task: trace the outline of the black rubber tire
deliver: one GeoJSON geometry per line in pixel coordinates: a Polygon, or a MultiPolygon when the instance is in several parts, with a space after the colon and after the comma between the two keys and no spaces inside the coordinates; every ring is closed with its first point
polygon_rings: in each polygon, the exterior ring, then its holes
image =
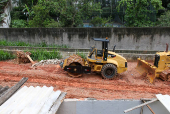
{"type": "Polygon", "coordinates": [[[102,67],[101,74],[104,79],[113,79],[114,77],[115,75],[116,77],[117,71],[117,67],[115,65],[111,64],[106,64],[102,67]]]}

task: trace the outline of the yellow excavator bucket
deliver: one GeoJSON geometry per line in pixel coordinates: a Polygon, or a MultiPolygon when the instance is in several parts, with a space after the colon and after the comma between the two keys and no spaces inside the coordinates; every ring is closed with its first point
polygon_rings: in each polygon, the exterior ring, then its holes
{"type": "Polygon", "coordinates": [[[155,73],[156,67],[152,65],[144,60],[141,60],[139,57],[137,60],[137,65],[136,69],[139,73],[143,75],[145,73],[146,73],[148,78],[149,78],[150,83],[154,83],[153,82],[156,77],[155,73]]]}

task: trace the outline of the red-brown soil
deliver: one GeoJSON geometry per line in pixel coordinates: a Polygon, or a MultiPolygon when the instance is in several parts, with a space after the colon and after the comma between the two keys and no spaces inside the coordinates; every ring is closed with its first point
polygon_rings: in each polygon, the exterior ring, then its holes
{"type": "Polygon", "coordinates": [[[114,80],[108,80],[102,79],[101,75],[99,74],[91,73],[93,74],[84,74],[82,77],[78,78],[73,78],[68,76],[67,73],[60,68],[59,65],[49,65],[39,66],[35,68],[32,68],[30,63],[24,64],[17,64],[12,61],[1,61],[0,64],[0,85],[5,86],[11,86],[15,85],[18,81],[24,77],[29,77],[28,81],[23,85],[30,86],[53,86],[55,91],[56,90],[60,90],[66,92],[67,92],[66,98],[75,98],[79,99],[86,98],[95,98],[99,100],[125,99],[134,99],[147,98],[151,98],[155,97],[155,94],[169,94],[170,96],[170,83],[165,81],[163,81],[160,79],[156,79],[154,84],[150,84],[147,79],[143,77],[135,70],[136,62],[128,62],[128,70],[125,72],[116,76],[114,80]]]}

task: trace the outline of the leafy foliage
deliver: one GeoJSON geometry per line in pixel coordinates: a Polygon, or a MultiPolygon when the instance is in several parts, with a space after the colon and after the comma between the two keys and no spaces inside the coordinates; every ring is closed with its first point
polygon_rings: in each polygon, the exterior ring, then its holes
{"type": "Polygon", "coordinates": [[[0,46],[29,46],[29,44],[24,42],[11,42],[4,40],[0,40],[0,46]]]}
{"type": "MultiPolygon", "coordinates": [[[[95,27],[101,27],[112,26],[111,24],[107,25],[105,24],[108,23],[111,19],[112,15],[112,19],[118,17],[118,16],[121,18],[119,22],[124,21],[126,26],[129,27],[144,27],[155,26],[156,20],[156,14],[158,10],[159,9],[163,8],[162,5],[167,9],[169,10],[170,8],[170,4],[169,0],[118,0],[119,4],[114,0],[104,1],[106,0],[12,0],[15,1],[19,6],[17,10],[16,10],[14,14],[12,14],[12,20],[27,20],[28,24],[25,24],[24,21],[17,22],[19,25],[25,25],[25,27],[38,27],[78,27],[83,26],[83,20],[87,20],[93,18],[90,23],[95,27]],[[116,9],[115,9],[118,4],[118,7],[117,7],[120,12],[118,13],[116,9]],[[19,23],[23,22],[23,24],[19,23]],[[103,18],[98,18],[101,17],[103,18]]],[[[161,13],[157,15],[158,17],[161,13]]],[[[4,1],[8,1],[6,0],[1,0],[4,1]]],[[[1,22],[2,18],[0,18],[1,22]]]]}
{"type": "Polygon", "coordinates": [[[12,20],[12,24],[11,27],[14,28],[22,28],[27,27],[27,22],[24,20],[12,20]]]}
{"type": "Polygon", "coordinates": [[[23,11],[25,9],[22,7],[14,7],[12,11],[11,12],[11,16],[12,20],[18,20],[19,19],[26,20],[27,18],[23,11]]]}
{"type": "Polygon", "coordinates": [[[167,4],[167,9],[170,10],[170,3],[167,4]]]}
{"type": "Polygon", "coordinates": [[[47,45],[47,43],[45,42],[43,42],[39,44],[31,44],[19,41],[17,42],[12,42],[4,40],[0,40],[0,46],[22,46],[35,47],[50,47],[63,48],[70,48],[66,45],[54,45],[56,44],[51,45],[47,45]]]}
{"type": "Polygon", "coordinates": [[[66,27],[76,27],[81,24],[83,23],[83,19],[87,19],[92,16],[94,12],[99,12],[100,14],[102,10],[101,9],[100,3],[94,3],[94,1],[92,0],[69,0],[65,1],[65,8],[64,6],[60,12],[59,10],[61,21],[62,23],[63,21],[63,26],[66,27]],[[66,4],[67,2],[67,6],[66,4]]]}
{"type": "Polygon", "coordinates": [[[13,3],[15,3],[20,7],[25,6],[26,3],[28,7],[32,7],[32,6],[37,4],[38,0],[13,0],[13,3]]]}
{"type": "Polygon", "coordinates": [[[164,26],[165,27],[170,26],[170,11],[165,12],[163,15],[162,14],[158,20],[158,24],[159,22],[158,26],[164,26]]]}
{"type": "Polygon", "coordinates": [[[3,10],[5,6],[6,6],[9,1],[10,0],[1,0],[0,3],[0,13],[3,13],[3,10]]]}
{"type": "Polygon", "coordinates": [[[76,27],[82,24],[83,23],[83,19],[87,19],[93,16],[95,11],[96,12],[101,13],[102,10],[101,9],[100,3],[96,3],[92,0],[36,0],[32,0],[32,2],[28,0],[19,0],[19,4],[25,7],[26,8],[22,10],[25,11],[27,11],[29,15],[29,27],[76,27]],[[55,18],[55,22],[54,20],[55,18]],[[24,4],[26,5],[23,5],[24,4]]]}
{"type": "Polygon", "coordinates": [[[5,14],[0,14],[0,25],[1,25],[6,22],[4,22],[5,14]]]}
{"type": "Polygon", "coordinates": [[[168,5],[170,2],[170,0],[162,0],[162,5],[164,8],[168,8],[169,10],[168,5]]]}
{"type": "Polygon", "coordinates": [[[98,17],[94,17],[90,22],[94,27],[101,26],[102,24],[102,18],[97,16],[98,17]]]}
{"type": "Polygon", "coordinates": [[[34,60],[38,60],[38,61],[42,60],[53,59],[58,58],[56,59],[61,59],[62,57],[59,51],[58,50],[56,51],[57,50],[50,51],[50,52],[46,50],[41,49],[39,50],[32,50],[28,52],[31,52],[31,58],[34,60]]]}
{"type": "Polygon", "coordinates": [[[125,7],[126,6],[125,14],[124,18],[126,26],[131,27],[144,27],[153,26],[154,24],[151,20],[149,16],[149,14],[154,13],[153,11],[158,11],[158,9],[162,8],[162,1],[160,0],[121,0],[119,3],[118,9],[119,11],[121,7],[125,7]]]}
{"type": "Polygon", "coordinates": [[[11,53],[1,50],[0,51],[0,61],[5,60],[7,60],[15,58],[15,57],[16,56],[11,53]]]}
{"type": "Polygon", "coordinates": [[[81,58],[86,59],[87,57],[85,53],[81,52],[78,51],[77,56],[78,54],[81,58]]]}
{"type": "Polygon", "coordinates": [[[35,15],[33,19],[29,21],[29,26],[32,27],[44,27],[50,23],[52,19],[51,18],[49,14],[50,10],[47,6],[49,6],[47,4],[43,5],[44,4],[39,4],[33,7],[33,11],[35,15]]]}
{"type": "Polygon", "coordinates": [[[12,19],[10,27],[11,26],[13,28],[24,28],[28,26],[27,19],[27,18],[24,12],[23,11],[24,8],[22,7],[17,7],[13,8],[13,10],[11,12],[11,21],[12,19]]]}
{"type": "Polygon", "coordinates": [[[48,24],[44,27],[50,28],[54,28],[63,26],[61,22],[59,22],[52,20],[51,23],[48,24]]]}
{"type": "Polygon", "coordinates": [[[107,24],[111,19],[111,17],[107,18],[109,19],[103,18],[97,16],[93,18],[90,22],[91,25],[95,27],[105,27],[106,26],[106,22],[107,24]]]}

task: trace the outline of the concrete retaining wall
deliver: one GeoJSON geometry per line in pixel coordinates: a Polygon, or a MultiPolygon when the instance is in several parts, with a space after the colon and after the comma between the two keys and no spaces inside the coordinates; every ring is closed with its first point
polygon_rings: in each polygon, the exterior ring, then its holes
{"type": "MultiPolygon", "coordinates": [[[[107,101],[109,100],[99,101],[95,100],[83,101],[75,101],[65,100],[61,105],[57,113],[58,114],[125,114],[124,112],[124,110],[131,108],[138,105],[142,103],[140,100],[113,100],[107,101]]],[[[150,104],[149,105],[155,113],[156,114],[169,114],[169,113],[165,107],[158,101],[155,102],[150,104]]],[[[138,108],[134,110],[127,113],[126,114],[140,114],[141,108],[138,108]]],[[[147,108],[149,107],[144,106],[143,110],[143,114],[152,114],[152,112],[147,108]]]]}
{"type": "Polygon", "coordinates": [[[72,48],[88,48],[91,46],[96,45],[97,49],[101,49],[101,42],[96,42],[92,40],[92,37],[101,38],[103,38],[108,37],[110,41],[109,45],[109,49],[112,49],[114,45],[117,45],[116,49],[135,50],[147,50],[145,51],[152,50],[156,50],[154,51],[161,50],[165,50],[165,44],[170,42],[170,27],[166,27],[168,28],[16,28],[0,29],[0,39],[5,39],[9,41],[19,41],[28,42],[32,44],[38,43],[45,42],[48,44],[68,45],[72,48]]]}

